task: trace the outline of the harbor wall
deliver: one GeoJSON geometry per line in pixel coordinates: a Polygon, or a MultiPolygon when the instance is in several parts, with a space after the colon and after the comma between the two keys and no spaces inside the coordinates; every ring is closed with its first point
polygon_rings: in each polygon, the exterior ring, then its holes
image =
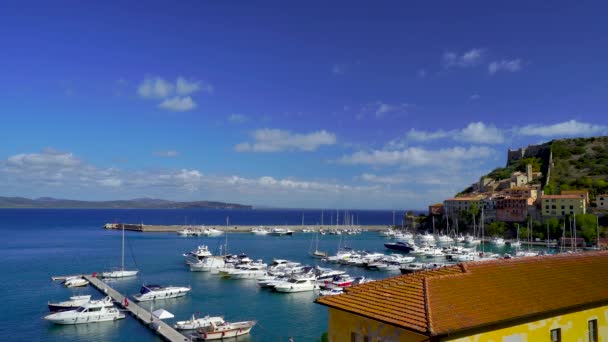
{"type": "MultiPolygon", "coordinates": [[[[215,226],[209,225],[204,228],[212,228],[226,232],[249,232],[253,229],[263,227],[268,229],[277,228],[289,229],[295,232],[298,232],[305,228],[317,230],[322,228],[326,230],[337,229],[346,229],[346,226],[335,226],[307,225],[303,226],[299,225],[240,225],[220,226],[215,226]]],[[[106,229],[120,229],[124,228],[126,230],[142,232],[176,232],[189,227],[192,228],[203,228],[203,226],[181,225],[147,225],[123,223],[106,223],[103,227],[106,229]]],[[[372,231],[379,231],[387,229],[390,226],[384,225],[359,225],[351,227],[372,231]]]]}

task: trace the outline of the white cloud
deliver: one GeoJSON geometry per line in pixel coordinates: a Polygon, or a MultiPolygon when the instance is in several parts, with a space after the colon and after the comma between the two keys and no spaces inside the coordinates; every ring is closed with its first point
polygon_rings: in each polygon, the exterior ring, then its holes
{"type": "Polygon", "coordinates": [[[249,118],[246,116],[242,114],[231,114],[228,119],[230,122],[238,124],[245,123],[249,121],[249,118]]]}
{"type": "Polygon", "coordinates": [[[480,147],[474,146],[469,148],[459,147],[447,148],[436,150],[431,150],[419,147],[411,147],[400,150],[383,150],[359,151],[342,157],[337,161],[342,164],[359,165],[386,166],[395,165],[400,165],[406,167],[415,167],[443,165],[452,163],[456,164],[465,161],[486,158],[494,153],[494,151],[484,146],[480,147]]]}
{"type": "Polygon", "coordinates": [[[194,109],[197,105],[190,96],[183,97],[175,96],[177,97],[168,98],[162,101],[159,105],[160,108],[166,109],[172,111],[179,112],[188,111],[194,109]]]}
{"type": "Polygon", "coordinates": [[[190,81],[181,76],[176,79],[176,93],[179,95],[188,95],[200,91],[210,93],[214,91],[213,85],[200,81],[192,80],[190,81]]]}
{"type": "Polygon", "coordinates": [[[514,59],[512,60],[505,60],[495,61],[491,62],[488,66],[488,72],[492,75],[500,71],[515,72],[521,70],[522,66],[522,59],[514,59]]]}
{"type": "Polygon", "coordinates": [[[363,181],[371,183],[388,184],[401,184],[406,182],[406,178],[402,176],[398,175],[386,176],[380,176],[373,174],[367,173],[363,173],[359,178],[363,181]]]}
{"type": "MultiPolygon", "coordinates": [[[[451,138],[455,140],[484,144],[499,144],[504,142],[505,138],[503,132],[495,126],[491,124],[486,124],[482,122],[473,122],[468,124],[464,129],[445,131],[441,129],[433,132],[427,131],[417,130],[413,128],[406,134],[406,140],[411,141],[417,141],[424,142],[448,138],[451,138]]],[[[396,146],[403,146],[406,144],[403,143],[396,146]]],[[[393,141],[393,145],[397,144],[397,142],[393,141]]]]}
{"type": "Polygon", "coordinates": [[[337,74],[344,74],[346,71],[346,65],[342,64],[334,64],[332,68],[332,73],[337,74]]]}
{"type": "Polygon", "coordinates": [[[445,52],[442,58],[442,63],[445,68],[458,67],[472,67],[477,65],[481,62],[484,53],[484,49],[479,48],[475,48],[461,54],[454,52],[445,52]]]}
{"type": "Polygon", "coordinates": [[[450,133],[443,130],[439,130],[434,132],[423,131],[412,128],[406,135],[406,139],[414,141],[428,141],[446,138],[450,133]]]}
{"type": "Polygon", "coordinates": [[[160,77],[154,77],[148,76],[142,81],[138,87],[138,94],[145,98],[165,98],[169,96],[173,93],[174,89],[174,85],[160,77]]]}
{"type": "Polygon", "coordinates": [[[476,101],[476,100],[480,99],[480,95],[478,94],[474,94],[472,95],[471,95],[469,99],[472,101],[476,101]]]}
{"type": "Polygon", "coordinates": [[[104,179],[101,179],[97,181],[100,185],[108,187],[119,187],[122,185],[122,181],[121,179],[113,178],[108,178],[104,179]]]}
{"type": "Polygon", "coordinates": [[[482,122],[473,122],[463,129],[455,134],[455,139],[463,141],[476,143],[487,144],[499,144],[504,142],[504,136],[503,132],[493,125],[487,125],[482,122]]]}
{"type": "Polygon", "coordinates": [[[160,157],[166,157],[170,158],[172,157],[176,157],[180,154],[177,151],[173,150],[164,150],[160,151],[154,152],[156,153],[154,154],[160,157]]]}
{"type": "Polygon", "coordinates": [[[550,125],[529,125],[514,129],[516,134],[528,136],[552,137],[569,136],[586,136],[602,134],[608,134],[608,126],[586,123],[573,120],[567,121],[550,125]]]}
{"type": "Polygon", "coordinates": [[[276,152],[289,150],[292,151],[313,151],[324,145],[332,145],[336,143],[336,138],[335,134],[324,130],[303,134],[299,134],[284,130],[276,129],[261,129],[255,131],[253,135],[254,141],[253,143],[244,142],[236,145],[234,149],[238,152],[276,152]]]}

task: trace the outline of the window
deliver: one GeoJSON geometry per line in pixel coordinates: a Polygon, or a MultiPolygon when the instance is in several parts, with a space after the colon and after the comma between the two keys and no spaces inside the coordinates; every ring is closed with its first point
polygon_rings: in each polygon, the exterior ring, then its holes
{"type": "Polygon", "coordinates": [[[552,209],[556,209],[556,205],[552,205],[552,209]]]}
{"type": "Polygon", "coordinates": [[[562,204],[561,209],[565,209],[565,206],[563,205],[562,204]]]}
{"type": "Polygon", "coordinates": [[[353,342],[357,342],[357,333],[353,332],[351,332],[350,337],[350,341],[353,342]]]}
{"type": "MultiPolygon", "coordinates": [[[[550,331],[550,341],[553,342],[561,342],[561,330],[562,329],[558,328],[550,331]]],[[[352,338],[352,335],[351,336],[352,338]]]]}
{"type": "Polygon", "coordinates": [[[573,205],[570,205],[570,209],[573,209],[573,205]]]}
{"type": "Polygon", "coordinates": [[[369,342],[369,337],[368,336],[364,336],[363,338],[363,342],[369,342]]]}
{"type": "Polygon", "coordinates": [[[597,342],[598,340],[597,320],[598,319],[596,319],[588,321],[589,337],[589,342],[597,342]]]}

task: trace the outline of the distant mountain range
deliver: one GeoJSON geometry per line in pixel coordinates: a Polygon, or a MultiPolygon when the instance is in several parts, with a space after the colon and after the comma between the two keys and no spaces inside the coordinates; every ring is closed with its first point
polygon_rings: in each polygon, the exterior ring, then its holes
{"type": "Polygon", "coordinates": [[[252,207],[248,205],[210,201],[201,201],[181,202],[159,199],[145,198],[141,198],[126,200],[100,201],[85,201],[64,199],[60,199],[49,197],[44,197],[33,199],[18,197],[0,197],[0,208],[89,208],[142,209],[173,209],[196,208],[235,209],[251,209],[252,207]]]}

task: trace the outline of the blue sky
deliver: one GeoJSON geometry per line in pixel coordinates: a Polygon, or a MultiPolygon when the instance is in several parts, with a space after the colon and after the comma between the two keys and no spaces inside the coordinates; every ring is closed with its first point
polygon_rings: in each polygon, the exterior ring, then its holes
{"type": "Polygon", "coordinates": [[[608,47],[605,43],[608,32],[604,3],[520,2],[488,6],[486,1],[450,2],[312,2],[296,3],[219,1],[149,2],[8,2],[0,4],[0,118],[0,196],[47,196],[89,199],[156,197],[178,200],[216,200],[285,207],[311,207],[417,209],[452,195],[488,171],[505,163],[506,149],[563,137],[607,134],[606,105],[608,97],[608,47]]]}

